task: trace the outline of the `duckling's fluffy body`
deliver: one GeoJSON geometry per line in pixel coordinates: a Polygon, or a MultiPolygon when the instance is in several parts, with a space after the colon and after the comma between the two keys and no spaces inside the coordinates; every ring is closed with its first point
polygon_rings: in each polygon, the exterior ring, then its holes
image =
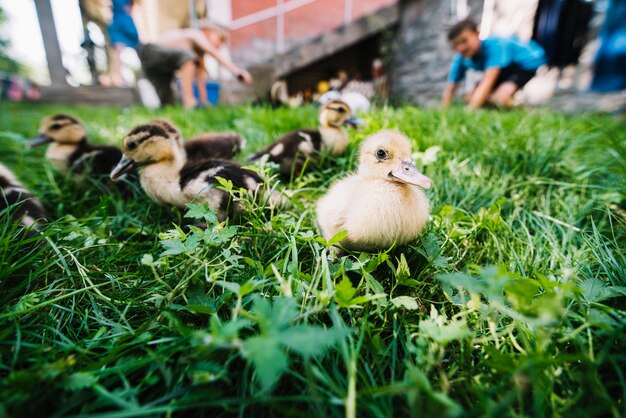
{"type": "Polygon", "coordinates": [[[188,160],[178,133],[154,124],[136,126],[124,139],[123,148],[124,156],[111,174],[112,179],[136,166],[139,168],[141,186],[151,199],[158,203],[183,208],[190,202],[207,202],[210,209],[217,211],[219,219],[224,219],[230,213],[238,213],[240,209],[238,205],[232,204],[229,193],[214,187],[218,182],[217,176],[232,182],[235,189],[243,188],[254,193],[263,181],[254,171],[242,168],[237,162],[216,159],[206,160],[188,160]]]}
{"type": "MultiPolygon", "coordinates": [[[[195,136],[183,142],[184,148],[187,156],[187,160],[224,159],[229,160],[233,158],[240,152],[243,147],[244,142],[242,138],[239,134],[232,132],[206,132],[195,136]]],[[[147,124],[154,124],[159,126],[173,134],[177,134],[182,138],[179,129],[170,121],[163,118],[157,118],[147,124]]]]}
{"type": "Polygon", "coordinates": [[[19,221],[22,225],[38,229],[42,220],[45,221],[46,216],[46,212],[39,200],[35,197],[19,182],[14,174],[4,165],[0,163],[0,212],[2,212],[10,206],[16,205],[12,210],[11,214],[14,221],[19,221]]]}
{"type": "Polygon", "coordinates": [[[230,198],[227,192],[212,186],[218,184],[217,176],[232,181],[235,189],[243,188],[254,192],[262,181],[254,171],[244,169],[238,164],[231,161],[217,160],[190,161],[182,163],[178,160],[172,160],[148,165],[140,169],[140,179],[142,187],[149,196],[157,203],[176,206],[183,209],[186,204],[195,201],[208,203],[211,209],[222,212],[222,219],[226,214],[230,198]]]}
{"type": "Polygon", "coordinates": [[[372,251],[390,248],[393,244],[400,245],[411,241],[421,234],[428,221],[429,215],[429,202],[421,187],[426,188],[430,187],[430,180],[418,172],[410,160],[411,153],[409,140],[397,131],[382,131],[367,138],[361,145],[359,171],[334,183],[323,197],[319,201],[317,207],[317,219],[322,235],[328,240],[344,229],[348,235],[340,242],[343,247],[353,250],[372,251]]]}
{"type": "Polygon", "coordinates": [[[349,143],[347,133],[342,126],[350,121],[355,121],[351,117],[350,106],[339,100],[334,100],[327,103],[321,108],[319,117],[320,127],[316,129],[306,129],[290,132],[274,142],[264,149],[251,156],[249,160],[257,160],[267,155],[267,160],[278,164],[282,175],[287,177],[292,175],[298,176],[304,170],[306,159],[315,160],[319,152],[326,152],[333,156],[341,155],[346,149],[349,143]]]}

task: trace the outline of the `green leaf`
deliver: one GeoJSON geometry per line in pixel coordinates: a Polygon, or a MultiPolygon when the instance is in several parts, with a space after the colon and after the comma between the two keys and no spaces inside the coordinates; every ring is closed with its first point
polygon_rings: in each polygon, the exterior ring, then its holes
{"type": "Polygon", "coordinates": [[[195,232],[188,236],[188,237],[186,241],[185,242],[185,247],[189,252],[193,252],[199,245],[202,240],[202,233],[195,233],[195,232]]]}
{"type": "Polygon", "coordinates": [[[241,287],[238,283],[234,282],[231,282],[219,280],[215,282],[215,283],[224,288],[235,294],[239,295],[240,293],[241,287]]]}
{"type": "Polygon", "coordinates": [[[391,298],[391,302],[396,308],[402,307],[409,310],[416,310],[420,307],[419,306],[416,300],[416,299],[408,296],[399,296],[392,299],[391,298]]]}
{"type": "Polygon", "coordinates": [[[335,298],[341,307],[348,307],[352,305],[351,301],[356,293],[356,289],[352,285],[351,281],[349,280],[347,276],[344,276],[340,283],[335,285],[335,298]]]}
{"type": "Polygon", "coordinates": [[[315,240],[321,244],[325,246],[330,247],[338,243],[342,240],[347,236],[348,232],[347,230],[342,230],[328,240],[322,237],[317,237],[315,240]]]}
{"type": "Polygon", "coordinates": [[[165,250],[160,255],[161,257],[169,255],[177,255],[183,253],[187,251],[187,249],[184,244],[180,241],[161,241],[161,244],[165,250]]]}
{"type": "Polygon", "coordinates": [[[419,324],[419,329],[422,334],[441,344],[446,344],[452,341],[462,339],[471,336],[472,334],[464,320],[456,320],[448,321],[443,315],[439,315],[435,307],[432,305],[430,317],[425,320],[421,320],[419,324]]]}
{"type": "Polygon", "coordinates": [[[213,339],[218,342],[229,342],[234,340],[239,337],[239,331],[243,328],[251,327],[252,323],[248,320],[243,318],[230,319],[228,322],[222,323],[217,315],[213,315],[211,319],[210,328],[213,339]]]}
{"type": "Polygon", "coordinates": [[[203,314],[212,314],[216,312],[218,307],[218,304],[215,299],[206,294],[206,292],[201,288],[196,286],[194,287],[189,287],[186,293],[188,304],[185,308],[191,312],[203,314]]]}
{"type": "Polygon", "coordinates": [[[349,231],[345,230],[341,230],[343,231],[340,231],[335,235],[328,241],[328,246],[332,246],[337,243],[338,243],[347,237],[349,231]]]}
{"type": "Polygon", "coordinates": [[[93,386],[97,382],[97,378],[93,374],[85,372],[78,372],[70,375],[66,377],[63,381],[63,385],[64,389],[71,391],[76,391],[87,388],[93,386]]]}
{"type": "Polygon", "coordinates": [[[226,191],[232,191],[233,189],[233,182],[222,177],[218,176],[215,177],[221,187],[220,188],[226,191]]]}
{"type": "Polygon", "coordinates": [[[140,261],[142,265],[153,266],[154,264],[154,259],[152,255],[150,254],[144,254],[141,259],[141,261],[140,261]]]}
{"type": "Polygon", "coordinates": [[[186,206],[187,210],[184,216],[187,218],[198,219],[205,219],[207,215],[210,217],[212,216],[216,219],[215,213],[209,209],[208,203],[188,203],[186,206]]]}
{"type": "Polygon", "coordinates": [[[202,237],[205,243],[214,246],[219,246],[222,244],[229,243],[232,239],[237,233],[237,227],[231,226],[223,228],[217,226],[208,229],[204,231],[203,237],[202,237]]]}
{"type": "Polygon", "coordinates": [[[249,281],[242,285],[239,292],[240,296],[244,296],[252,292],[260,287],[264,284],[268,282],[268,280],[249,280],[249,281]]]}
{"type": "Polygon", "coordinates": [[[244,356],[251,361],[255,368],[256,372],[256,377],[264,391],[269,391],[287,369],[287,356],[280,347],[279,343],[276,339],[260,336],[256,336],[247,339],[243,344],[244,356]]]}
{"type": "Polygon", "coordinates": [[[626,295],[626,287],[616,286],[609,286],[604,282],[597,278],[590,278],[580,282],[579,286],[583,299],[588,302],[600,302],[612,298],[626,295]]]}
{"type": "Polygon", "coordinates": [[[298,313],[295,300],[292,298],[276,298],[273,303],[261,297],[255,297],[252,312],[256,317],[256,319],[259,324],[262,333],[269,333],[276,334],[291,323],[298,313]]]}
{"type": "Polygon", "coordinates": [[[309,357],[318,355],[324,352],[327,348],[336,344],[343,336],[342,332],[337,329],[326,329],[318,326],[304,325],[294,325],[279,333],[277,339],[291,350],[295,351],[305,357],[309,357]]]}
{"type": "Polygon", "coordinates": [[[398,265],[396,269],[395,276],[396,279],[399,284],[403,284],[407,283],[407,279],[409,279],[411,275],[410,269],[407,263],[404,253],[401,253],[400,258],[398,261],[398,265]]]}

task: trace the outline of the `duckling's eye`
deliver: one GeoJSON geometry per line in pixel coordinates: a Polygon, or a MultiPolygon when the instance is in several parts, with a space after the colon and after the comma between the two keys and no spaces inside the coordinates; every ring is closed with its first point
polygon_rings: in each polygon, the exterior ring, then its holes
{"type": "Polygon", "coordinates": [[[137,143],[133,141],[134,142],[128,142],[127,145],[127,149],[131,151],[135,150],[137,147],[137,143]]]}
{"type": "Polygon", "coordinates": [[[55,123],[49,126],[50,131],[51,130],[56,130],[60,129],[63,125],[62,125],[58,123],[55,123]]]}
{"type": "Polygon", "coordinates": [[[386,150],[382,149],[378,149],[376,152],[376,158],[379,160],[384,160],[384,159],[388,158],[388,154],[386,150]]]}
{"type": "Polygon", "coordinates": [[[346,113],[346,109],[344,108],[337,108],[336,111],[341,114],[342,114],[346,113]]]}

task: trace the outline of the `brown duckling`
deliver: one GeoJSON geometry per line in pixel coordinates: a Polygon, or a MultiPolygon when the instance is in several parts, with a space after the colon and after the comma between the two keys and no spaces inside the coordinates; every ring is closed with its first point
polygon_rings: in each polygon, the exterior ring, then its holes
{"type": "Polygon", "coordinates": [[[220,220],[224,220],[227,215],[242,213],[238,204],[233,204],[229,193],[214,186],[219,183],[217,176],[232,182],[235,189],[243,188],[255,194],[263,182],[256,172],[244,168],[239,164],[233,161],[213,159],[201,160],[188,160],[178,130],[166,129],[157,123],[135,126],[123,140],[123,156],[110,175],[113,180],[136,167],[139,171],[141,186],[151,199],[158,203],[183,208],[190,202],[207,202],[210,209],[215,210],[220,220]]]}
{"type": "Polygon", "coordinates": [[[40,201],[29,192],[18,180],[12,171],[2,164],[0,164],[0,215],[4,216],[9,212],[13,220],[20,223],[25,227],[39,229],[47,216],[46,212],[40,201]],[[9,206],[15,206],[8,212],[6,212],[9,206]]]}
{"type": "Polygon", "coordinates": [[[335,182],[317,203],[317,221],[322,234],[328,240],[343,230],[347,230],[347,236],[339,243],[345,248],[351,250],[369,251],[384,250],[395,244],[401,245],[413,240],[421,234],[429,219],[429,201],[422,189],[431,188],[431,180],[419,172],[411,160],[411,143],[400,131],[383,130],[365,139],[360,147],[358,172],[335,182]]]}
{"type": "Polygon", "coordinates": [[[266,155],[268,156],[268,160],[279,165],[281,174],[286,177],[300,175],[304,169],[307,159],[315,160],[319,152],[325,152],[333,156],[338,156],[345,152],[349,142],[348,135],[343,126],[347,124],[355,126],[363,123],[351,114],[350,107],[344,102],[340,100],[331,100],[321,107],[319,117],[319,128],[298,130],[288,133],[264,149],[251,156],[249,160],[257,160],[266,155]]]}

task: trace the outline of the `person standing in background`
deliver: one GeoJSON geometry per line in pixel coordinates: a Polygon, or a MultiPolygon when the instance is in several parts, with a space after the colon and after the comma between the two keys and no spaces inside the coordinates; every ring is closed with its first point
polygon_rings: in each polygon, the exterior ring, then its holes
{"type": "Polygon", "coordinates": [[[137,0],[113,0],[113,16],[112,21],[108,28],[109,37],[111,41],[112,49],[110,56],[109,69],[109,73],[112,84],[119,87],[127,85],[122,74],[122,70],[121,53],[125,47],[136,48],[139,43],[139,36],[131,14],[133,4],[137,0]]]}
{"type": "Polygon", "coordinates": [[[206,88],[206,71],[204,65],[204,55],[212,56],[222,65],[237,77],[240,82],[246,84],[251,84],[253,80],[251,75],[245,70],[237,66],[227,57],[220,52],[220,48],[226,40],[226,31],[207,20],[201,20],[196,28],[176,29],[165,32],[154,42],[138,45],[137,50],[146,78],[154,85],[162,105],[171,105],[175,103],[175,96],[171,85],[177,73],[181,84],[181,100],[184,108],[204,107],[209,105],[206,88]],[[199,87],[199,103],[195,98],[193,92],[194,81],[199,87]]]}

